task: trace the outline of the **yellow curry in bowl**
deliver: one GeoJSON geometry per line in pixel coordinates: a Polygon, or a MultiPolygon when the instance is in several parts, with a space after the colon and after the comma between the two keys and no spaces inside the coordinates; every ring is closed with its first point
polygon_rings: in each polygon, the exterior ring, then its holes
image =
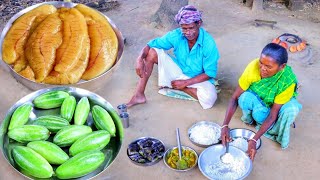
{"type": "Polygon", "coordinates": [[[179,156],[178,148],[177,147],[173,147],[175,148],[170,149],[166,152],[165,159],[165,163],[171,168],[175,170],[188,170],[192,168],[196,165],[198,157],[196,153],[193,149],[186,147],[182,147],[182,158],[180,161],[179,156]]]}

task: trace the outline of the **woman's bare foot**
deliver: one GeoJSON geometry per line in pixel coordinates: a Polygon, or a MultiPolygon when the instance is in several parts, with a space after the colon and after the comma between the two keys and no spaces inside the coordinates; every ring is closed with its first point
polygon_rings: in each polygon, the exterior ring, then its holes
{"type": "Polygon", "coordinates": [[[146,98],[144,94],[135,94],[127,104],[126,104],[128,108],[138,104],[141,104],[146,103],[146,98]]]}

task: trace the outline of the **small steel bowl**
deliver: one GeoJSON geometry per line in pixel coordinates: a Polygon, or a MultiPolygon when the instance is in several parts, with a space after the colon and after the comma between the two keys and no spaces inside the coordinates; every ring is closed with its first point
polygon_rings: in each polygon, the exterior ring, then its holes
{"type": "Polygon", "coordinates": [[[191,167],[183,170],[175,169],[169,166],[168,162],[167,164],[168,157],[170,152],[175,149],[179,147],[176,146],[174,147],[173,147],[169,149],[165,152],[164,157],[163,159],[166,166],[171,169],[175,171],[181,172],[185,172],[190,170],[194,168],[197,164],[198,159],[198,155],[196,151],[193,149],[189,147],[185,146],[181,146],[182,150],[185,149],[190,150],[196,155],[195,164],[191,167]]]}
{"type": "Polygon", "coordinates": [[[220,143],[221,131],[221,126],[216,123],[209,121],[202,121],[198,122],[192,125],[188,130],[188,136],[191,142],[196,145],[200,147],[206,148],[215,144],[216,144],[220,143]],[[200,144],[194,141],[191,137],[191,130],[195,127],[200,125],[206,125],[213,128],[217,133],[219,136],[217,137],[217,141],[211,144],[200,144]]]}
{"type": "Polygon", "coordinates": [[[140,140],[145,139],[150,139],[154,141],[158,141],[159,142],[165,147],[164,143],[160,140],[153,137],[141,137],[131,142],[128,146],[127,151],[127,155],[131,162],[137,165],[142,166],[150,166],[155,164],[159,162],[162,158],[165,152],[165,150],[162,154],[161,158],[160,158],[157,160],[153,162],[146,160],[149,162],[144,163],[140,163],[132,160],[132,159],[129,158],[129,150],[128,152],[129,145],[134,144],[132,143],[136,143],[140,140]]]}
{"type": "MultiPolygon", "coordinates": [[[[252,138],[253,138],[256,133],[251,130],[243,128],[233,128],[235,129],[231,129],[229,134],[232,139],[240,138],[244,138],[244,139],[248,140],[252,138]]],[[[261,146],[262,142],[261,138],[260,137],[257,141],[256,146],[257,151],[261,146]]]]}
{"type": "MultiPolygon", "coordinates": [[[[104,87],[107,82],[111,79],[112,74],[118,69],[123,52],[124,48],[124,39],[122,34],[116,26],[114,22],[109,18],[102,13],[101,13],[108,21],[113,29],[117,37],[118,41],[118,52],[116,60],[113,66],[108,70],[99,76],[89,80],[81,80],[74,84],[63,85],[59,85],[40,83],[35,82],[28,79],[15,72],[11,65],[6,64],[3,60],[0,60],[0,65],[2,65],[17,81],[25,86],[31,90],[37,90],[45,88],[50,88],[59,86],[62,87],[68,86],[77,87],[93,91],[95,91],[102,87],[104,87]]],[[[15,21],[17,19],[24,14],[32,10],[33,9],[45,4],[50,4],[58,8],[64,7],[71,8],[77,5],[77,3],[68,2],[54,1],[49,2],[45,2],[36,4],[26,8],[15,14],[7,23],[4,27],[1,34],[0,39],[0,59],[2,59],[2,47],[4,39],[7,33],[10,29],[12,25],[15,21]]]]}
{"type": "MultiPolygon", "coordinates": [[[[225,148],[222,144],[219,144],[208,147],[200,154],[198,161],[198,166],[202,174],[209,179],[217,179],[220,177],[216,177],[211,173],[210,172],[210,165],[221,162],[220,156],[225,153],[225,148]]],[[[231,146],[229,148],[229,153],[233,155],[236,158],[241,160],[240,162],[244,163],[245,172],[242,177],[237,178],[239,179],[243,179],[245,178],[251,173],[252,169],[252,162],[247,154],[238,148],[231,146]]],[[[229,168],[225,168],[221,174],[222,176],[227,173],[229,172],[230,174],[230,170],[229,168]]],[[[227,178],[222,178],[225,179],[227,178]]]]}

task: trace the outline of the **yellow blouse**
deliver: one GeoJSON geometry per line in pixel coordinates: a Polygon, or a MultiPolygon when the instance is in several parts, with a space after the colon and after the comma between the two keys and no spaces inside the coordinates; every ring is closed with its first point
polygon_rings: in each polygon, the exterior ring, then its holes
{"type": "MultiPolygon", "coordinates": [[[[260,80],[261,80],[259,65],[259,58],[255,59],[247,65],[247,66],[243,73],[239,79],[239,86],[245,91],[249,88],[251,84],[260,80]]],[[[279,104],[284,104],[288,102],[292,97],[293,96],[296,84],[293,84],[290,86],[284,91],[276,96],[274,100],[274,103],[279,104]]]]}

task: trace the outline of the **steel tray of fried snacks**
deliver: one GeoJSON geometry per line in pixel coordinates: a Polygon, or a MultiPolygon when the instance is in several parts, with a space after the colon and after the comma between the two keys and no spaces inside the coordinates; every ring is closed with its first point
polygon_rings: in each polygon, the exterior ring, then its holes
{"type": "Polygon", "coordinates": [[[124,48],[124,39],[122,34],[111,19],[102,13],[100,12],[106,19],[110,24],[116,35],[118,40],[118,50],[116,59],[114,63],[111,68],[100,75],[96,77],[89,80],[81,80],[76,83],[72,84],[62,85],[53,84],[39,83],[28,79],[17,73],[11,65],[6,64],[3,60],[3,53],[2,51],[3,47],[3,43],[6,35],[17,19],[32,10],[42,5],[49,4],[55,6],[56,8],[60,8],[64,7],[67,8],[71,8],[75,7],[78,3],[67,2],[55,1],[45,2],[36,4],[26,8],[15,14],[7,23],[4,27],[1,33],[0,40],[0,59],[0,63],[17,81],[25,86],[31,90],[37,90],[45,88],[50,88],[59,86],[63,87],[68,86],[83,88],[91,91],[95,91],[102,87],[104,87],[111,78],[112,75],[119,67],[124,48]]]}

